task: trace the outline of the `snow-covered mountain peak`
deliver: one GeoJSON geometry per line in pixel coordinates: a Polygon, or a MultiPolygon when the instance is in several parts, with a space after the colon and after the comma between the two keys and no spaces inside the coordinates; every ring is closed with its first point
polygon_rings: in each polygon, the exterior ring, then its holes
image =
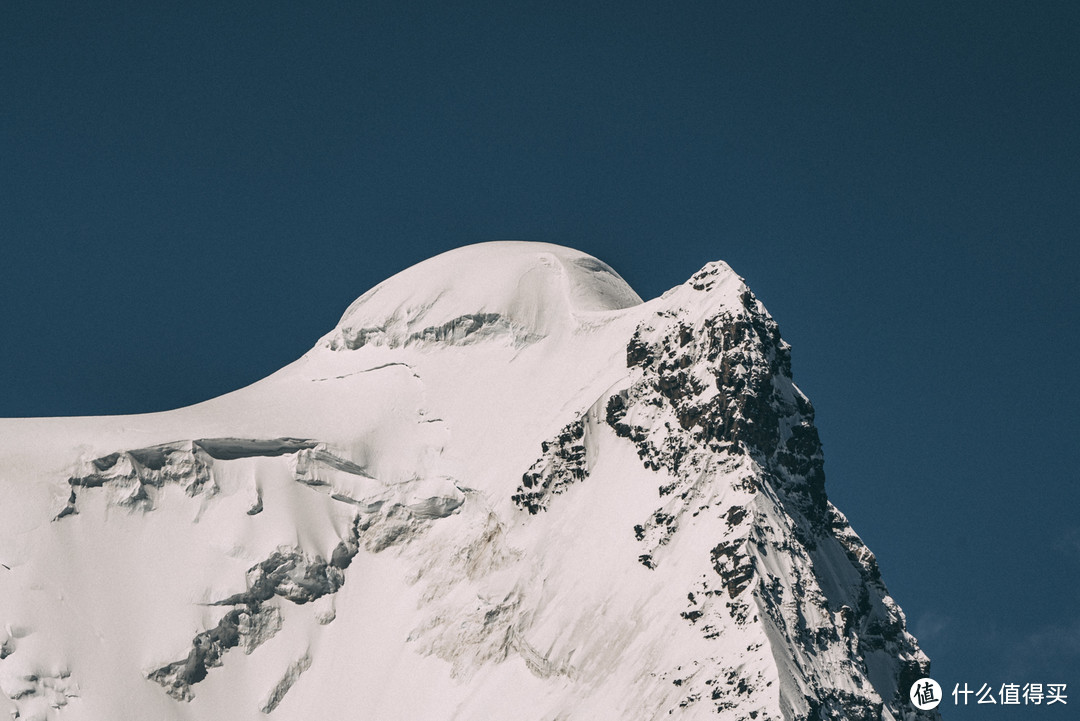
{"type": "Polygon", "coordinates": [[[524,345],[574,323],[579,314],[619,310],[641,303],[641,299],[616,272],[600,260],[576,250],[548,243],[513,241],[497,241],[466,246],[442,254],[408,268],[366,292],[347,309],[340,322],[324,342],[334,349],[353,349],[373,344],[395,347],[436,342],[467,343],[496,337],[516,345],[524,345]]]}
{"type": "Polygon", "coordinates": [[[877,560],[826,495],[823,454],[810,401],[793,383],[790,349],[763,304],[727,264],[714,261],[665,294],[644,304],[613,270],[585,253],[553,245],[507,242],[465,247],[413,266],[363,295],[315,350],[259,383],[201,404],[164,413],[96,418],[0,419],[0,713],[42,721],[94,721],[105,718],[338,719],[347,708],[368,719],[551,719],[941,721],[910,706],[906,692],[930,667],[884,584],[877,560]]]}
{"type": "Polygon", "coordinates": [[[718,260],[707,263],[685,283],[697,290],[710,290],[719,285],[727,287],[733,287],[737,286],[741,289],[745,288],[745,281],[726,262],[718,260]]]}

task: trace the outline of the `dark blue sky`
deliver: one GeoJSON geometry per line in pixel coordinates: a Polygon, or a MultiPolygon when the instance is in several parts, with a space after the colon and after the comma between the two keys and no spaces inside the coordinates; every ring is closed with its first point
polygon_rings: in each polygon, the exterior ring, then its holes
{"type": "MultiPolygon", "coordinates": [[[[645,297],[655,296],[719,257],[745,276],[794,346],[794,373],[817,407],[831,495],[881,560],[886,580],[934,663],[934,676],[950,691],[954,683],[1067,682],[1080,705],[1080,493],[1076,453],[1080,196],[1080,5],[1067,2],[989,2],[651,3],[317,3],[57,3],[40,0],[0,5],[0,417],[143,412],[190,404],[254,382],[305,352],[356,296],[390,274],[443,250],[487,239],[536,239],[574,246],[608,261],[645,297]]],[[[979,717],[1028,718],[983,706],[979,717]]],[[[948,717],[975,717],[949,701],[948,717]]],[[[1059,705],[1038,716],[1063,718],[1059,705]]]]}

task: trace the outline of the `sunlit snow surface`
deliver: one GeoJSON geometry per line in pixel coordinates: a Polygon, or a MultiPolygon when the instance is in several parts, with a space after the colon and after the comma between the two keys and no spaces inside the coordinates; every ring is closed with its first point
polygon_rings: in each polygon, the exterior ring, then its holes
{"type": "Polygon", "coordinates": [[[820,457],[809,404],[789,379],[786,350],[764,308],[726,265],[714,263],[663,297],[644,303],[608,265],[577,251],[548,244],[508,242],[471,245],[416,265],[366,292],[309,354],[258,384],[192,407],[140,416],[0,420],[0,709],[27,719],[471,719],[848,718],[916,718],[900,697],[927,664],[882,584],[872,555],[814,485],[820,457]]]}

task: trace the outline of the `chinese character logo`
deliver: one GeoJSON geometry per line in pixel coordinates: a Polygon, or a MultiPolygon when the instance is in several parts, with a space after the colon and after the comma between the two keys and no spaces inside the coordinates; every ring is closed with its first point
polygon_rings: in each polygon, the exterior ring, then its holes
{"type": "MultiPolygon", "coordinates": [[[[962,690],[957,682],[952,692],[955,705],[968,705],[970,696],[975,696],[978,704],[1021,705],[1021,698],[1023,705],[1052,705],[1056,703],[1067,705],[1066,684],[1025,683],[1022,687],[1016,683],[1002,683],[995,698],[992,687],[984,682],[977,692],[972,690],[966,681],[962,690]]],[[[916,689],[914,686],[911,692],[912,701],[917,707],[916,689]]],[[[915,685],[918,686],[928,679],[924,679],[915,685]]]]}
{"type": "Polygon", "coordinates": [[[913,705],[920,710],[930,710],[936,708],[940,703],[942,699],[942,691],[940,685],[934,680],[930,678],[924,678],[915,682],[910,689],[910,698],[913,705]]]}

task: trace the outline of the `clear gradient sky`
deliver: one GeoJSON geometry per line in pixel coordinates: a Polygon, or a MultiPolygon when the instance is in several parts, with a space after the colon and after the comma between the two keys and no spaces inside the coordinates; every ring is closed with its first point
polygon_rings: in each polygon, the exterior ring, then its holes
{"type": "MultiPolygon", "coordinates": [[[[0,10],[0,416],[107,414],[161,410],[197,402],[254,382],[306,352],[357,295],[400,269],[449,248],[489,239],[539,239],[576,247],[609,262],[646,298],[658,295],[713,259],[727,260],[768,306],[792,345],[795,378],[817,407],[830,495],[879,557],[887,583],[933,662],[933,675],[949,692],[955,683],[1064,682],[1080,704],[1080,508],[1077,289],[1080,285],[1080,2],[633,2],[64,2],[7,0],[0,10]]],[[[946,718],[1064,719],[1072,709],[955,708],[943,705],[946,718]]]]}

